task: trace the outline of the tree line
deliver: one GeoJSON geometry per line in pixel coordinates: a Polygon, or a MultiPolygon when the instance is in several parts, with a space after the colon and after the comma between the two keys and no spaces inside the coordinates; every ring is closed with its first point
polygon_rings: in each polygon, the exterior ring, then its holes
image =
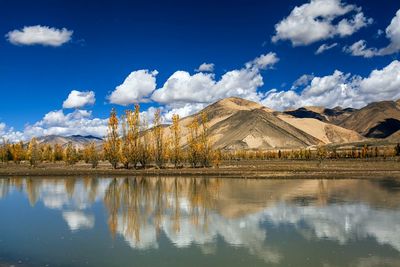
{"type": "Polygon", "coordinates": [[[31,166],[36,166],[41,162],[56,162],[63,161],[68,165],[72,165],[80,161],[90,164],[95,169],[100,161],[108,161],[114,169],[120,167],[128,169],[133,168],[146,168],[152,166],[159,168],[171,167],[178,168],[189,166],[193,168],[219,166],[221,160],[262,159],[322,159],[391,157],[400,156],[400,143],[393,147],[364,146],[360,148],[341,149],[331,148],[323,146],[312,149],[260,150],[245,150],[225,151],[218,149],[213,149],[209,134],[207,114],[202,113],[195,117],[185,129],[184,135],[180,123],[180,117],[176,113],[172,117],[172,124],[168,126],[162,123],[161,111],[157,109],[154,114],[151,128],[146,119],[141,117],[139,104],[136,104],[133,110],[126,110],[122,116],[118,117],[117,112],[112,108],[108,121],[107,134],[102,144],[90,143],[79,149],[70,142],[63,147],[59,144],[52,145],[48,144],[40,144],[34,136],[27,144],[20,142],[12,144],[3,139],[0,148],[0,162],[7,162],[12,161],[18,164],[22,161],[28,161],[31,166]]]}
{"type": "Polygon", "coordinates": [[[172,115],[172,124],[168,126],[162,124],[162,118],[160,108],[155,111],[151,128],[145,118],[141,118],[139,104],[132,110],[126,110],[122,116],[118,117],[117,112],[113,108],[109,116],[107,134],[101,146],[93,142],[85,145],[83,149],[78,149],[70,142],[64,147],[58,144],[53,145],[47,144],[39,144],[37,138],[33,137],[27,145],[22,142],[11,144],[4,139],[0,148],[0,161],[4,162],[13,161],[18,164],[22,161],[29,161],[31,166],[35,166],[41,162],[52,162],[63,161],[70,166],[83,160],[94,168],[98,165],[99,161],[108,161],[114,169],[120,167],[127,168],[145,168],[152,166],[159,168],[171,167],[180,168],[184,166],[197,167],[208,167],[219,164],[219,157],[221,153],[212,149],[207,126],[207,115],[203,113],[192,121],[188,127],[186,145],[184,146],[179,114],[172,115]]]}

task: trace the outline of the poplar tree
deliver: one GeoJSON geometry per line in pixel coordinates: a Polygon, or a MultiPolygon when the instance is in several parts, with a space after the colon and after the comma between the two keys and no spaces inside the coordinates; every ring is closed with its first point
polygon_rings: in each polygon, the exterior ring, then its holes
{"type": "Polygon", "coordinates": [[[182,158],[181,141],[181,131],[179,123],[179,115],[175,114],[172,117],[172,124],[170,127],[171,135],[170,133],[171,138],[171,142],[172,150],[171,156],[172,164],[173,162],[175,168],[177,168],[181,162],[182,158]]]}
{"type": "Polygon", "coordinates": [[[12,145],[11,149],[11,153],[14,163],[19,164],[23,159],[24,161],[26,152],[25,154],[24,146],[22,141],[21,141],[17,143],[12,145]]]}
{"type": "Polygon", "coordinates": [[[164,150],[163,129],[161,123],[161,113],[160,109],[155,110],[153,125],[154,124],[153,128],[154,148],[154,157],[155,163],[158,168],[162,168],[164,164],[164,160],[165,160],[164,156],[165,151],[164,150]]]}
{"type": "Polygon", "coordinates": [[[65,147],[64,156],[64,160],[68,165],[72,165],[76,163],[78,160],[78,156],[75,148],[72,143],[73,142],[68,142],[66,149],[65,147]]]}
{"type": "Polygon", "coordinates": [[[35,167],[41,160],[41,152],[37,141],[35,137],[33,137],[29,143],[28,147],[27,156],[28,159],[30,163],[30,165],[35,167]]]}
{"type": "Polygon", "coordinates": [[[116,169],[119,161],[120,145],[120,141],[118,131],[118,120],[117,115],[115,109],[112,109],[109,119],[107,136],[103,146],[104,148],[104,153],[105,159],[107,159],[111,164],[114,169],[116,169]]]}
{"type": "Polygon", "coordinates": [[[201,130],[199,143],[201,163],[203,167],[208,167],[210,166],[211,156],[211,146],[209,138],[208,128],[207,123],[208,121],[207,116],[205,112],[201,112],[201,130]]]}
{"type": "Polygon", "coordinates": [[[199,142],[199,127],[197,119],[193,119],[193,120],[189,126],[188,146],[187,155],[187,159],[191,165],[192,167],[196,167],[200,157],[199,142]]]}

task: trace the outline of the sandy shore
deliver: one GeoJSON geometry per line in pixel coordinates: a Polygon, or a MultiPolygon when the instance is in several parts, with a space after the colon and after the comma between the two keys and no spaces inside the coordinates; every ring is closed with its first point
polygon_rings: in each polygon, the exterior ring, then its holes
{"type": "Polygon", "coordinates": [[[97,168],[93,169],[87,164],[81,163],[71,166],[67,166],[62,163],[43,163],[34,168],[29,167],[27,163],[17,164],[12,163],[4,164],[0,164],[0,177],[15,176],[180,176],[184,177],[203,176],[211,177],[244,178],[262,179],[275,178],[300,179],[308,178],[343,179],[351,178],[356,179],[387,178],[400,178],[400,163],[399,159],[359,160],[346,159],[344,160],[326,160],[322,161],[312,160],[308,161],[304,160],[270,160],[262,161],[258,160],[248,161],[235,161],[225,162],[218,168],[188,168],[176,169],[172,168],[158,169],[154,168],[144,169],[126,169],[120,168],[115,170],[110,168],[109,164],[105,163],[101,163],[97,168]]]}

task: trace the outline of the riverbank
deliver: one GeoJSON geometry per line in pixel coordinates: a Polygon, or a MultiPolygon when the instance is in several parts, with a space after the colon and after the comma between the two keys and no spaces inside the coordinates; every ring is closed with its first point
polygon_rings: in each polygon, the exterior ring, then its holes
{"type": "Polygon", "coordinates": [[[400,163],[399,159],[394,158],[385,160],[367,159],[358,160],[350,159],[328,160],[319,161],[317,160],[254,160],[232,161],[223,162],[218,168],[186,168],[176,169],[172,168],[158,169],[154,168],[142,169],[112,169],[108,163],[103,162],[96,168],[91,168],[89,164],[79,163],[72,166],[67,166],[63,163],[42,163],[38,166],[34,168],[30,167],[27,163],[16,164],[12,163],[4,164],[0,164],[0,177],[17,176],[116,176],[174,176],[197,177],[201,176],[210,177],[243,178],[263,179],[276,178],[299,179],[315,178],[336,179],[348,179],[395,178],[400,178],[400,163]]]}

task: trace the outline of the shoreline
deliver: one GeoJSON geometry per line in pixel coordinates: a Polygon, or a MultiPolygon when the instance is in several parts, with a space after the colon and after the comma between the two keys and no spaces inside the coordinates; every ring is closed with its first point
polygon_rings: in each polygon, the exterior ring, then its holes
{"type": "Polygon", "coordinates": [[[378,179],[393,178],[400,179],[400,163],[396,157],[395,159],[377,160],[353,160],[349,159],[327,160],[320,161],[316,160],[262,160],[232,161],[223,163],[219,168],[186,168],[176,169],[172,168],[158,169],[153,168],[145,169],[111,169],[107,163],[103,163],[97,168],[93,169],[87,164],[81,163],[72,166],[56,163],[43,163],[37,167],[33,168],[24,163],[19,165],[12,163],[4,164],[0,165],[0,178],[20,176],[43,177],[53,177],[90,176],[141,176],[154,177],[158,176],[171,177],[195,177],[226,178],[259,179],[316,179],[320,178],[327,179],[378,179]]]}

